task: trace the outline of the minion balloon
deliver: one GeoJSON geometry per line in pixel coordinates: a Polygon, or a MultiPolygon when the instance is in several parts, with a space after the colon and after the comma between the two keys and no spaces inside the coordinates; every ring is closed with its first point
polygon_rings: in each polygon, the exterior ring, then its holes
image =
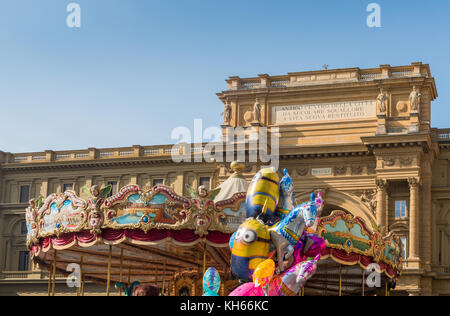
{"type": "Polygon", "coordinates": [[[246,207],[247,217],[257,218],[262,212],[265,219],[270,219],[273,215],[277,207],[279,199],[279,179],[277,174],[273,168],[263,168],[255,175],[251,182],[247,192],[246,203],[246,207]]]}
{"type": "Polygon", "coordinates": [[[257,219],[250,218],[245,221],[233,235],[230,241],[230,246],[232,255],[231,264],[231,269],[232,275],[241,280],[248,281],[246,282],[252,281],[253,273],[257,266],[268,258],[270,245],[270,235],[268,229],[263,222],[257,219]]]}

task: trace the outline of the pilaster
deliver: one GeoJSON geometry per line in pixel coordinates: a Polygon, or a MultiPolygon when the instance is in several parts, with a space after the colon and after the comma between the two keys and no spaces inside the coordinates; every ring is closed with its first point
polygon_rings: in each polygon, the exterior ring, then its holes
{"type": "Polygon", "coordinates": [[[419,180],[416,178],[408,178],[408,181],[410,189],[410,199],[409,222],[409,252],[408,265],[415,268],[420,268],[420,258],[419,260],[420,252],[420,242],[419,240],[420,228],[419,224],[420,218],[418,207],[419,207],[419,180]]]}
{"type": "Polygon", "coordinates": [[[420,236],[421,236],[421,250],[422,250],[421,254],[423,257],[424,267],[426,271],[431,271],[432,250],[431,229],[431,220],[432,216],[431,207],[432,209],[431,200],[431,186],[432,182],[431,167],[429,161],[425,161],[423,165],[422,171],[421,182],[421,197],[422,199],[420,204],[421,212],[421,222],[422,224],[420,236]]]}
{"type": "Polygon", "coordinates": [[[376,216],[377,224],[386,227],[387,224],[386,219],[386,191],[387,181],[383,179],[378,179],[376,180],[377,192],[377,201],[376,216]]]}
{"type": "Polygon", "coordinates": [[[184,176],[183,172],[181,172],[176,174],[176,178],[174,184],[173,183],[173,188],[176,194],[182,195],[184,190],[184,176]]]}

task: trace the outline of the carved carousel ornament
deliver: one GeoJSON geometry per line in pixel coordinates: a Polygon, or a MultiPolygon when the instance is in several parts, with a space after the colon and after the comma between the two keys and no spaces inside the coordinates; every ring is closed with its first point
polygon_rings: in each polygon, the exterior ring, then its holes
{"type": "Polygon", "coordinates": [[[202,185],[198,187],[197,191],[190,186],[186,184],[186,188],[190,195],[193,203],[194,207],[196,207],[196,211],[193,217],[195,228],[195,233],[202,237],[208,234],[208,230],[215,216],[215,211],[216,213],[214,202],[215,197],[219,194],[220,190],[221,189],[209,190],[204,186],[202,185]]]}
{"type": "Polygon", "coordinates": [[[39,199],[33,199],[29,201],[29,206],[27,207],[25,212],[27,229],[27,247],[28,247],[33,243],[37,243],[38,241],[38,224],[36,221],[37,214],[37,210],[41,208],[42,202],[42,197],[37,198],[39,199]]]}
{"type": "Polygon", "coordinates": [[[84,186],[83,189],[89,200],[89,205],[90,211],[88,217],[88,221],[91,234],[97,234],[97,235],[101,234],[101,228],[103,224],[104,220],[104,216],[100,209],[106,198],[110,193],[112,189],[111,184],[102,189],[97,185],[95,185],[88,189],[84,186]]]}

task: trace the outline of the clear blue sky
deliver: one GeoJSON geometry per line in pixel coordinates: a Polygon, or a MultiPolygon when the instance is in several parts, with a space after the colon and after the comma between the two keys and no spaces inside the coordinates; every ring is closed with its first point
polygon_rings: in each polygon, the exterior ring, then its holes
{"type": "Polygon", "coordinates": [[[12,152],[75,149],[174,143],[170,138],[171,130],[179,125],[193,128],[194,118],[202,118],[206,126],[218,126],[221,122],[222,105],[215,94],[227,88],[224,79],[231,75],[248,76],[264,73],[275,75],[291,72],[318,69],[326,62],[331,68],[354,67],[375,67],[381,64],[402,65],[417,61],[429,63],[437,84],[439,96],[432,106],[432,126],[449,128],[450,46],[450,0],[416,1],[382,1],[348,0],[344,1],[260,0],[66,0],[1,0],[0,5],[0,150],[12,152]],[[69,29],[66,24],[66,6],[72,1],[81,4],[81,29],[69,29]],[[380,3],[382,10],[382,28],[368,28],[366,6],[372,2],[380,3]]]}

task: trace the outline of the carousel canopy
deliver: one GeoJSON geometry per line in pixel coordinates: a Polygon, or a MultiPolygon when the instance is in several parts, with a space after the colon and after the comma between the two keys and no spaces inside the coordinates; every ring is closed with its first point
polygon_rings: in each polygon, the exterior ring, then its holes
{"type": "MultiPolygon", "coordinates": [[[[72,191],[51,195],[44,199],[32,200],[26,211],[28,229],[27,242],[32,259],[44,267],[55,266],[58,273],[72,273],[65,270],[70,263],[80,264],[84,278],[98,282],[113,281],[150,283],[163,287],[178,272],[185,270],[201,270],[212,265],[223,273],[228,273],[230,265],[229,239],[246,217],[245,201],[248,184],[240,174],[242,167],[234,165],[235,174],[225,181],[218,190],[209,191],[204,188],[190,190],[190,197],[179,196],[169,187],[158,185],[146,191],[135,185],[124,186],[117,194],[109,196],[108,188],[93,187],[86,191],[88,200],[80,198],[72,191]]],[[[360,292],[362,271],[375,262],[384,280],[396,279],[401,271],[401,242],[393,233],[385,236],[375,227],[369,228],[363,220],[341,211],[335,211],[329,216],[320,219],[316,233],[326,241],[327,247],[319,266],[317,274],[306,284],[306,294],[336,294],[340,284],[344,294],[352,295],[360,292]]]]}

